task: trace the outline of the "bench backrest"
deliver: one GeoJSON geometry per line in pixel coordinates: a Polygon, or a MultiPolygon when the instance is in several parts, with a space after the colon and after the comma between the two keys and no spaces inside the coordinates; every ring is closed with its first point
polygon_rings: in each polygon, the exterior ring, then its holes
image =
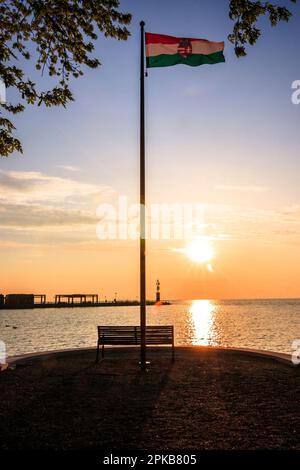
{"type": "MultiPolygon", "coordinates": [[[[98,338],[100,344],[114,345],[139,345],[141,339],[140,326],[98,326],[98,338]]],[[[146,343],[149,345],[173,344],[174,338],[174,326],[146,326],[146,343]]]]}

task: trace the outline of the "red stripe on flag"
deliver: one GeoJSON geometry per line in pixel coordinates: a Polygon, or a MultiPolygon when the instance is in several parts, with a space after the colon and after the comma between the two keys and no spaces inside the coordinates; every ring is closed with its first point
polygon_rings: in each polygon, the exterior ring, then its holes
{"type": "Polygon", "coordinates": [[[145,33],[145,36],[146,44],[158,44],[156,43],[165,44],[175,44],[179,43],[180,40],[181,39],[176,37],[165,35],[150,33],[145,33]]]}

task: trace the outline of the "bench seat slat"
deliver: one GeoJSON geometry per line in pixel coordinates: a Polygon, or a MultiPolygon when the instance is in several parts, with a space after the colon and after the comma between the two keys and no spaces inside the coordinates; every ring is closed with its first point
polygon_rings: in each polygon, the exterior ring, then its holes
{"type": "MultiPolygon", "coordinates": [[[[106,325],[104,326],[97,326],[98,332],[97,355],[96,362],[98,362],[100,344],[102,347],[102,358],[104,355],[104,345],[110,345],[114,346],[119,345],[129,345],[136,346],[141,344],[141,327],[132,325],[128,326],[112,326],[106,325]]],[[[172,359],[174,362],[174,327],[170,325],[146,325],[146,345],[171,345],[172,349],[172,359]]]]}

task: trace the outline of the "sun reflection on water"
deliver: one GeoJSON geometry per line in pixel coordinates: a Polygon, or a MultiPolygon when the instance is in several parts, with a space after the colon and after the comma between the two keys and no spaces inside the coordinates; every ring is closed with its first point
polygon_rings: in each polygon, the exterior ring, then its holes
{"type": "Polygon", "coordinates": [[[191,305],[189,309],[190,318],[192,327],[194,331],[192,339],[192,344],[197,345],[212,345],[216,344],[215,338],[214,325],[214,319],[215,307],[214,303],[210,300],[194,300],[191,305]]]}

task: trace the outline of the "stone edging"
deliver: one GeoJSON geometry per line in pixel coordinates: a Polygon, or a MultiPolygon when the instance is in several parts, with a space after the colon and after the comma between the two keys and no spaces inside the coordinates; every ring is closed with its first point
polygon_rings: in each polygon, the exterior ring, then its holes
{"type": "MultiPolygon", "coordinates": [[[[239,354],[250,355],[276,361],[295,368],[297,365],[292,363],[292,355],[264,350],[259,350],[244,348],[235,348],[227,347],[229,348],[209,346],[177,346],[175,350],[182,349],[189,349],[196,348],[206,350],[214,350],[226,352],[233,352],[239,354]]],[[[74,349],[53,350],[27,354],[18,356],[12,356],[7,359],[7,363],[9,367],[23,363],[31,362],[34,360],[41,360],[50,358],[51,356],[56,357],[70,354],[73,355],[80,354],[83,352],[95,352],[97,348],[80,348],[74,349]]]]}

